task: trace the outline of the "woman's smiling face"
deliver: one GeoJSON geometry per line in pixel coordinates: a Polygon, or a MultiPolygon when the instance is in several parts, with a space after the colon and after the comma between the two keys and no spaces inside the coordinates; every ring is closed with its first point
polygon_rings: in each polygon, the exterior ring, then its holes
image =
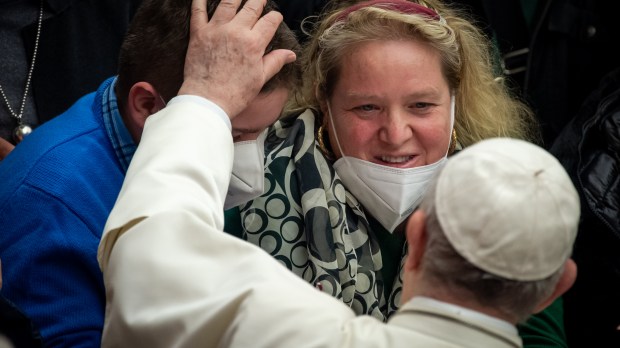
{"type": "Polygon", "coordinates": [[[451,99],[449,86],[442,72],[439,52],[427,44],[410,40],[364,42],[356,45],[341,60],[339,78],[329,99],[329,107],[326,102],[322,107],[332,149],[338,159],[344,155],[354,157],[378,164],[400,168],[410,168],[434,163],[446,155],[450,143],[451,127],[451,99]],[[331,126],[333,120],[337,135],[331,126]],[[329,118],[329,108],[332,114],[329,118]]]}

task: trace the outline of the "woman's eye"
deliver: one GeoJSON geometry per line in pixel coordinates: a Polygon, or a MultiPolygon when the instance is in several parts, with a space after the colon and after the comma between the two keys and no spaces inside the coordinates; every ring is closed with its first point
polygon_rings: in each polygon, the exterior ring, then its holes
{"type": "Polygon", "coordinates": [[[356,108],[358,109],[358,110],[366,112],[372,111],[378,109],[373,105],[367,104],[369,105],[362,105],[356,108]]]}
{"type": "Polygon", "coordinates": [[[419,109],[423,109],[428,108],[432,105],[429,103],[421,102],[417,102],[412,105],[412,108],[419,109]]]}

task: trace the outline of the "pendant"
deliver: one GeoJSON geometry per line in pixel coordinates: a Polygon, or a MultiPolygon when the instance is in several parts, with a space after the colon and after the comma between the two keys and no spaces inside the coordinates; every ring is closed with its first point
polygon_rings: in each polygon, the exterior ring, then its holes
{"type": "Polygon", "coordinates": [[[32,133],[32,128],[29,126],[25,124],[20,124],[14,129],[13,136],[16,143],[16,144],[20,143],[24,138],[26,136],[32,133]]]}

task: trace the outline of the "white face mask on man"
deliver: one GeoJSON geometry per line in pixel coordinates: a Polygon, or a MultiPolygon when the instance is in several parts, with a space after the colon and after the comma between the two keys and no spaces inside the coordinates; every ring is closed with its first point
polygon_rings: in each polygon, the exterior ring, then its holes
{"type": "Polygon", "coordinates": [[[264,189],[264,143],[267,132],[267,129],[258,136],[256,140],[244,141],[234,143],[234,155],[232,173],[224,205],[224,209],[229,209],[247,202],[261,195],[264,189]]]}
{"type": "MultiPolygon", "coordinates": [[[[266,128],[255,140],[243,141],[234,143],[234,153],[232,173],[224,204],[224,210],[229,209],[247,202],[261,195],[264,189],[264,142],[267,132],[266,128]]],[[[159,96],[165,107],[167,104],[161,95],[159,96]]]]}
{"type": "MultiPolygon", "coordinates": [[[[380,165],[356,158],[344,155],[333,164],[335,170],[346,187],[361,203],[366,210],[385,228],[391,233],[407,218],[419,204],[429,185],[437,173],[447,161],[448,148],[445,155],[435,163],[418,167],[403,169],[380,165]]],[[[451,131],[454,123],[455,103],[454,95],[451,99],[450,122],[451,131]]],[[[333,119],[330,106],[328,101],[327,105],[333,132],[333,119]]],[[[336,141],[341,153],[343,153],[336,135],[336,141]]]]}

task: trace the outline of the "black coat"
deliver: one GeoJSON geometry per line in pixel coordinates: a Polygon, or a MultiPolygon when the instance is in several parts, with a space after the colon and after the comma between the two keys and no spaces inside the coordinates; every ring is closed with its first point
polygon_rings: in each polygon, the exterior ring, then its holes
{"type": "Polygon", "coordinates": [[[580,195],[581,201],[581,220],[573,255],[578,267],[577,283],[564,295],[565,325],[569,347],[620,347],[620,332],[617,328],[620,324],[620,68],[606,76],[599,87],[586,101],[578,114],[559,135],[550,150],[562,163],[570,175],[580,195]]]}
{"type": "Polygon", "coordinates": [[[560,131],[575,115],[591,91],[595,89],[604,75],[614,69],[618,63],[618,56],[611,53],[620,40],[620,25],[618,25],[618,13],[620,13],[620,1],[610,0],[537,0],[534,7],[523,6],[532,4],[533,0],[447,0],[450,2],[465,6],[487,33],[496,37],[501,55],[527,48],[530,52],[504,60],[508,70],[518,71],[520,67],[526,67],[524,71],[508,75],[517,89],[533,108],[541,124],[545,147],[549,148],[560,131]]]}

